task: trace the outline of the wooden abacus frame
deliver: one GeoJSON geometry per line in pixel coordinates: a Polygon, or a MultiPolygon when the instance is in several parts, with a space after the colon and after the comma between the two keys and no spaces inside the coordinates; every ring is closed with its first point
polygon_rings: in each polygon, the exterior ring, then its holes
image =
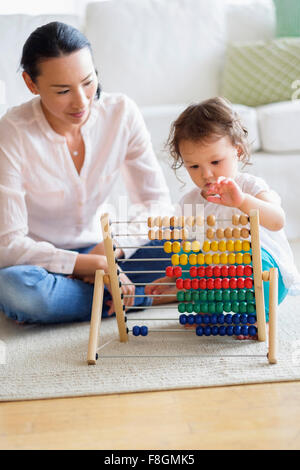
{"type": "MultiPolygon", "coordinates": [[[[245,225],[250,223],[253,276],[256,310],[258,341],[266,342],[266,327],[263,282],[269,282],[269,341],[267,358],[270,364],[277,364],[277,316],[278,294],[278,270],[275,268],[262,272],[262,267],[259,230],[259,210],[251,210],[250,217],[233,215],[232,220],[233,225],[245,225]]],[[[96,271],[90,329],[87,360],[89,365],[95,365],[98,357],[97,348],[100,330],[103,300],[104,284],[109,285],[114,303],[120,342],[128,342],[128,332],[121,291],[121,284],[118,278],[119,272],[114,253],[114,247],[108,214],[104,214],[101,218],[101,224],[108,267],[108,275],[101,270],[96,271]]],[[[148,218],[149,239],[178,239],[187,239],[185,224],[191,226],[204,224],[204,219],[200,217],[176,218],[158,217],[156,218],[148,218]],[[162,229],[166,227],[183,227],[180,229],[162,229]],[[152,228],[156,226],[160,228],[156,231],[152,228]]],[[[214,226],[214,216],[207,216],[207,225],[214,226]]],[[[240,234],[240,229],[233,229],[229,236],[236,230],[234,237],[238,238],[240,234]]],[[[218,239],[225,235],[219,232],[218,239]]],[[[213,235],[208,232],[208,236],[212,239],[213,235]]],[[[244,231],[245,238],[250,235],[244,231]]]]}

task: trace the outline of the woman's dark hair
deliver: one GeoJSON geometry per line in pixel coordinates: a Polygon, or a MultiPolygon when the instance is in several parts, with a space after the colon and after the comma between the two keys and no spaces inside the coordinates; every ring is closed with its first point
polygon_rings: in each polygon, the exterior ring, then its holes
{"type": "MultiPolygon", "coordinates": [[[[70,54],[86,47],[90,50],[91,55],[93,56],[91,45],[87,38],[77,29],[67,24],[59,22],[52,22],[38,28],[32,32],[24,44],[20,64],[23,69],[31,78],[34,83],[40,74],[39,64],[48,59],[70,54]]],[[[96,99],[99,99],[101,91],[100,83],[99,82],[96,94],[96,99]]],[[[98,75],[97,69],[95,70],[97,77],[98,75]]]]}

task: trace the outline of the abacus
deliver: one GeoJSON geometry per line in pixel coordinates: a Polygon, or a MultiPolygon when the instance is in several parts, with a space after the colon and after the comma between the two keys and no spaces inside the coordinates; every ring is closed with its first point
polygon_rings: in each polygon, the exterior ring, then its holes
{"type": "MultiPolygon", "coordinates": [[[[148,233],[140,236],[147,235],[149,240],[162,240],[161,247],[168,258],[159,258],[170,261],[170,265],[164,270],[154,272],[160,277],[165,276],[170,277],[170,284],[176,285],[178,318],[174,319],[179,323],[179,328],[183,328],[187,325],[194,325],[196,336],[237,336],[241,334],[250,337],[257,337],[258,341],[266,342],[266,327],[263,282],[269,282],[269,340],[267,357],[270,364],[277,364],[277,331],[278,273],[276,268],[262,272],[259,230],[259,210],[251,210],[250,216],[234,214],[230,220],[232,227],[217,228],[217,221],[214,215],[193,217],[148,217],[148,233]],[[189,233],[196,227],[202,227],[205,235],[204,240],[189,239],[189,233]]],[[[98,358],[97,348],[101,319],[104,285],[109,285],[114,304],[120,341],[127,342],[130,334],[143,337],[152,332],[146,325],[127,328],[127,322],[131,319],[126,317],[123,295],[121,291],[122,284],[119,279],[120,270],[114,253],[116,249],[110,225],[135,222],[110,222],[108,214],[101,216],[101,223],[108,266],[108,275],[101,270],[96,271],[91,319],[87,363],[93,366],[98,358]]],[[[135,262],[148,261],[148,259],[131,259],[135,262]]],[[[147,309],[163,307],[159,305],[146,307],[147,309]]],[[[156,332],[163,331],[179,331],[175,330],[151,330],[156,332]]],[[[130,309],[146,308],[135,306],[130,309]]],[[[167,307],[174,309],[174,305],[167,307]]]]}

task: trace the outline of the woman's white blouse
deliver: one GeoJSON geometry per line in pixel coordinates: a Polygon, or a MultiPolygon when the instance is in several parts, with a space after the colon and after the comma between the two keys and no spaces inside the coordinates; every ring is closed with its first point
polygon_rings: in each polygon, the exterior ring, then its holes
{"type": "MultiPolygon", "coordinates": [[[[85,146],[85,161],[79,176],[69,152],[65,137],[56,133],[51,127],[46,119],[42,110],[39,97],[9,110],[0,121],[0,268],[15,265],[28,264],[41,266],[51,272],[69,274],[73,272],[77,253],[70,250],[101,242],[102,238],[99,221],[99,210],[109,196],[113,184],[121,172],[132,203],[148,206],[152,203],[170,207],[169,193],[159,164],[153,151],[149,134],[145,126],[142,116],[134,102],[124,95],[102,93],[100,100],[94,103],[88,121],[82,126],[81,131],[85,146]]],[[[139,242],[132,236],[124,242],[133,246],[139,242]]],[[[134,249],[124,250],[127,257],[134,252],[134,249]]]]}

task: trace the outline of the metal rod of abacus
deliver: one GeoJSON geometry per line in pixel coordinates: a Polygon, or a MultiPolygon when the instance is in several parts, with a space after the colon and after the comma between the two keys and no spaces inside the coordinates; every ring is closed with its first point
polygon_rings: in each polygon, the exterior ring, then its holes
{"type": "Polygon", "coordinates": [[[177,316],[177,318],[133,318],[130,316],[131,317],[126,317],[126,322],[131,321],[141,321],[139,322],[148,321],[177,321],[179,320],[177,316]]]}
{"type": "MultiPolygon", "coordinates": [[[[165,274],[165,270],[156,270],[140,271],[123,271],[122,269],[122,273],[127,274],[134,274],[143,273],[141,274],[153,273],[158,274],[156,273],[161,273],[165,274]]],[[[182,272],[189,272],[189,270],[182,270],[182,272]]]]}
{"type": "MultiPolygon", "coordinates": [[[[148,282],[144,283],[122,283],[122,286],[144,286],[153,284],[153,282],[148,282]]],[[[171,283],[159,283],[159,285],[163,285],[176,286],[176,283],[172,282],[173,283],[169,282],[171,283]]]]}
{"type": "MultiPolygon", "coordinates": [[[[150,328],[149,333],[155,332],[153,333],[160,332],[186,332],[191,333],[191,332],[195,334],[195,329],[183,329],[177,328],[179,329],[151,329],[150,328]]],[[[130,330],[127,332],[132,333],[133,330],[130,330]]]]}
{"type": "Polygon", "coordinates": [[[152,310],[159,309],[163,309],[161,308],[168,309],[173,309],[174,311],[174,306],[170,306],[164,305],[163,307],[160,305],[156,306],[129,306],[128,309],[144,309],[142,310],[148,309],[154,309],[152,310]]]}
{"type": "Polygon", "coordinates": [[[137,246],[116,246],[116,248],[121,249],[137,249],[141,248],[152,249],[164,249],[164,246],[162,245],[152,246],[144,245],[141,245],[137,246]]]}
{"type": "Polygon", "coordinates": [[[149,295],[141,294],[132,295],[128,294],[122,294],[122,298],[139,297],[174,297],[174,294],[147,294],[149,295]]]}
{"type": "Polygon", "coordinates": [[[171,261],[171,258],[131,258],[127,259],[125,258],[123,259],[117,259],[117,262],[132,262],[149,261],[171,261]]]}

